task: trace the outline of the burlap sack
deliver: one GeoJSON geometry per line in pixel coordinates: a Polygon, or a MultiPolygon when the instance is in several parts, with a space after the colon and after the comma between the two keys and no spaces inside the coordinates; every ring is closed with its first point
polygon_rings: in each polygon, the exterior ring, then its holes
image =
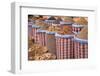
{"type": "Polygon", "coordinates": [[[88,58],[88,40],[81,39],[77,38],[74,38],[74,57],[75,59],[84,58],[88,58]]]}
{"type": "Polygon", "coordinates": [[[55,33],[53,32],[47,32],[46,35],[47,39],[46,43],[47,41],[46,45],[50,53],[56,54],[56,46],[55,33]]]}
{"type": "Polygon", "coordinates": [[[63,35],[58,34],[54,35],[56,36],[56,49],[57,59],[72,59],[73,57],[73,40],[74,36],[72,35],[63,35]]]}

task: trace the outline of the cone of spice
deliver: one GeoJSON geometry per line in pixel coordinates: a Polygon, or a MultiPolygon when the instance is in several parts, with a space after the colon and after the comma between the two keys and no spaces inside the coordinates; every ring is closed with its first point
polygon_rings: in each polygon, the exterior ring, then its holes
{"type": "Polygon", "coordinates": [[[74,39],[74,58],[78,58],[76,59],[81,58],[88,58],[88,27],[86,25],[81,31],[74,39]]]}
{"type": "Polygon", "coordinates": [[[56,19],[55,23],[52,24],[52,26],[58,26],[59,28],[60,24],[61,20],[62,21],[61,17],[56,17],[56,19]]]}
{"type": "Polygon", "coordinates": [[[55,24],[56,22],[56,18],[54,16],[50,16],[47,20],[44,21],[49,25],[55,24]]]}
{"type": "Polygon", "coordinates": [[[57,15],[55,24],[58,24],[59,25],[62,20],[60,16],[58,16],[57,15]]]}

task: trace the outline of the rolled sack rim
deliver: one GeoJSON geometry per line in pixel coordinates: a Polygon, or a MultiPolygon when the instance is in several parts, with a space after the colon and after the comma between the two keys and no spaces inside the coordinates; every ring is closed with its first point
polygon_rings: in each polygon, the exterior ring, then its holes
{"type": "Polygon", "coordinates": [[[46,34],[56,34],[56,32],[46,31],[46,34]]]}
{"type": "Polygon", "coordinates": [[[60,21],[60,24],[64,24],[71,25],[74,23],[72,22],[68,22],[60,21]]]}
{"type": "Polygon", "coordinates": [[[82,39],[75,37],[73,40],[80,43],[88,43],[88,40],[86,39],[82,39]]]}
{"type": "Polygon", "coordinates": [[[45,20],[45,22],[56,22],[56,20],[45,20]]]}
{"type": "Polygon", "coordinates": [[[73,31],[71,31],[75,34],[79,34],[81,32],[79,31],[80,32],[73,31]]]}
{"type": "Polygon", "coordinates": [[[33,24],[33,22],[28,22],[28,26],[32,26],[33,24]]]}
{"type": "Polygon", "coordinates": [[[34,25],[32,25],[32,28],[40,28],[40,26],[34,25]]]}
{"type": "Polygon", "coordinates": [[[85,25],[76,24],[72,24],[73,27],[78,27],[76,28],[80,27],[81,28],[85,26],[85,25]]]}
{"type": "Polygon", "coordinates": [[[71,34],[66,35],[62,35],[57,33],[55,35],[56,37],[65,38],[74,38],[74,35],[69,35],[71,34]]]}
{"type": "Polygon", "coordinates": [[[53,26],[60,26],[60,24],[58,24],[54,23],[54,24],[51,25],[53,26]]]}
{"type": "Polygon", "coordinates": [[[37,31],[38,34],[39,32],[46,33],[47,31],[48,30],[43,30],[39,29],[37,31]]]}

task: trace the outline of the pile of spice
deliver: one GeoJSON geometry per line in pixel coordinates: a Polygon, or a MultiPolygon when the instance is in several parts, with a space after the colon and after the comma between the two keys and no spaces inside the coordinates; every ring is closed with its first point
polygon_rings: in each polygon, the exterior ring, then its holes
{"type": "Polygon", "coordinates": [[[73,22],[73,18],[68,16],[66,17],[64,17],[63,20],[65,22],[73,22]]]}
{"type": "Polygon", "coordinates": [[[47,60],[56,59],[56,56],[53,54],[49,52],[48,51],[48,50],[46,46],[42,46],[38,44],[36,44],[31,41],[29,41],[29,46],[30,46],[28,50],[28,59],[31,60],[47,60]],[[30,45],[30,43],[31,43],[31,44],[30,45]]]}
{"type": "Polygon", "coordinates": [[[86,25],[80,32],[77,36],[77,38],[84,39],[86,39],[87,41],[88,37],[88,27],[86,25]]]}
{"type": "Polygon", "coordinates": [[[75,22],[76,24],[83,25],[88,25],[88,23],[86,19],[82,17],[81,17],[76,21],[75,22]]]}
{"type": "Polygon", "coordinates": [[[65,35],[72,35],[73,33],[71,28],[69,28],[69,26],[64,27],[66,28],[62,28],[59,32],[58,30],[58,34],[65,35]]]}
{"type": "Polygon", "coordinates": [[[68,30],[63,30],[58,32],[58,34],[65,35],[72,35],[74,33],[71,31],[67,31],[71,29],[66,29],[68,30]]]}
{"type": "Polygon", "coordinates": [[[73,17],[73,21],[76,22],[81,18],[79,17],[75,17],[77,16],[73,17]]]}
{"type": "Polygon", "coordinates": [[[49,26],[47,30],[50,32],[57,32],[61,30],[62,29],[58,26],[51,25],[53,26],[49,26]]]}
{"type": "Polygon", "coordinates": [[[73,34],[72,29],[67,26],[64,28],[62,28],[58,26],[49,26],[48,31],[50,32],[54,32],[64,35],[69,34],[67,35],[73,34]]]}
{"type": "Polygon", "coordinates": [[[40,26],[40,29],[45,30],[49,27],[49,25],[42,21],[38,20],[36,20],[35,24],[38,26],[40,26]]]}
{"type": "Polygon", "coordinates": [[[57,33],[60,34],[65,35],[69,34],[67,35],[73,34],[72,29],[72,25],[73,21],[72,17],[67,16],[62,18],[64,20],[60,22],[61,26],[61,30],[57,33]]]}

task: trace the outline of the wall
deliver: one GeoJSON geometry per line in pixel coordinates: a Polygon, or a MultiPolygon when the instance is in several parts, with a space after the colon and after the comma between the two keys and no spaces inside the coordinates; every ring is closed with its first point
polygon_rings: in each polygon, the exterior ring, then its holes
{"type": "MultiPolygon", "coordinates": [[[[93,6],[97,7],[98,11],[97,12],[97,24],[93,26],[96,26],[97,28],[97,39],[96,42],[98,43],[93,45],[98,47],[95,49],[98,50],[97,57],[98,57],[97,60],[97,69],[92,69],[91,67],[91,70],[79,69],[68,70],[66,71],[67,70],[60,72],[55,72],[49,73],[51,72],[46,73],[34,74],[29,74],[29,75],[41,76],[49,76],[47,75],[51,76],[53,75],[62,76],[60,75],[65,76],[63,75],[67,76],[65,75],[69,76],[67,75],[72,76],[77,76],[75,75],[80,76],[78,75],[84,76],[88,76],[92,75],[92,76],[96,75],[94,76],[99,76],[100,66],[99,67],[100,62],[99,57],[100,59],[99,55],[100,57],[99,53],[100,53],[99,47],[100,35],[99,37],[100,30],[99,30],[100,28],[99,23],[100,25],[99,19],[100,21],[100,16],[99,12],[100,14],[100,9],[99,0],[1,0],[0,5],[0,11],[1,9],[0,14],[0,36],[1,34],[0,41],[0,76],[2,75],[5,76],[3,75],[8,76],[12,76],[14,75],[8,72],[8,71],[10,68],[10,51],[11,53],[10,48],[11,50],[10,46],[11,48],[11,42],[10,37],[11,39],[10,35],[11,37],[11,14],[10,9],[11,11],[10,4],[10,3],[14,1],[21,2],[31,2],[38,3],[36,2],[45,3],[56,4],[56,3],[60,5],[62,4],[63,6],[63,4],[80,6],[93,6]]],[[[28,74],[24,74],[25,76],[29,76],[28,75],[28,74]]]]}

